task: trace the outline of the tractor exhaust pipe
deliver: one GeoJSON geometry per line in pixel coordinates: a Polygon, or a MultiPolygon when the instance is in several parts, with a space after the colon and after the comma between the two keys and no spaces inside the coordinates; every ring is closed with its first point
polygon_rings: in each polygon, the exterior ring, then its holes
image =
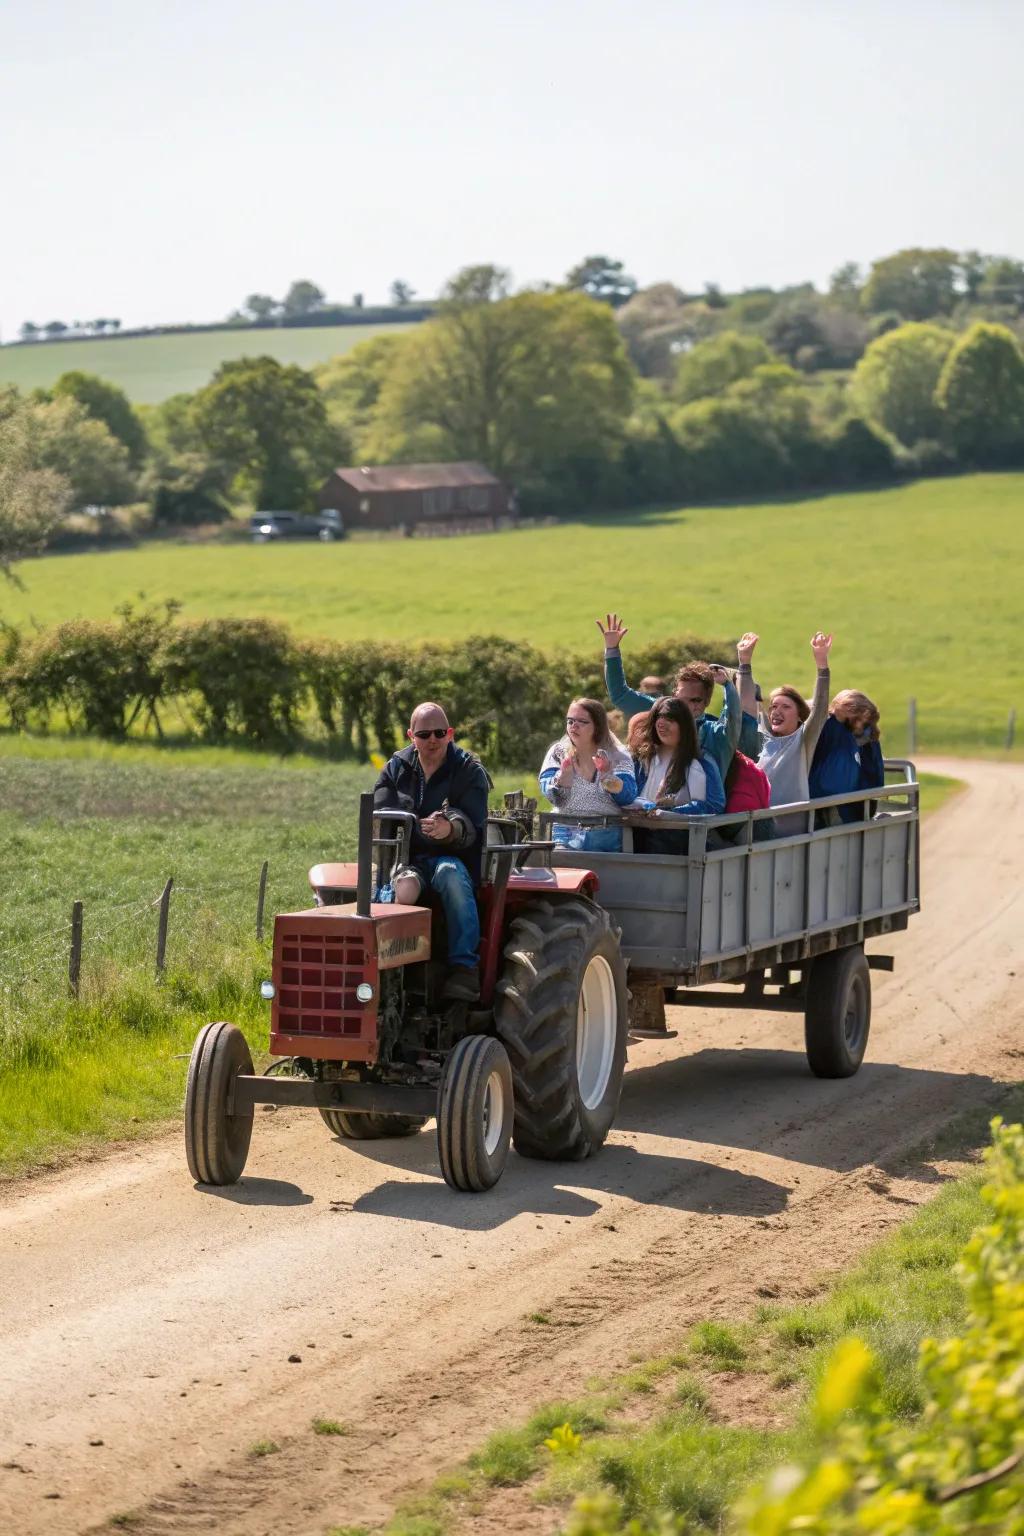
{"type": "Polygon", "coordinates": [[[374,794],[368,792],[360,795],[358,833],[358,870],[356,900],[357,915],[361,917],[371,916],[374,794]]]}

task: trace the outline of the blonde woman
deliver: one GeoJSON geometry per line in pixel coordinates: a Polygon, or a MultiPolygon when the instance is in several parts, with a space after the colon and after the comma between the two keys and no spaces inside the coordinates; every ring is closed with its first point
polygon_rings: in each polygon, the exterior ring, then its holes
{"type": "Polygon", "coordinates": [[[555,841],[593,851],[621,851],[622,839],[620,827],[587,826],[581,839],[576,836],[571,816],[594,815],[618,816],[621,808],[636,798],[636,781],[631,757],[609,728],[606,709],[599,701],[589,698],[573,699],[566,714],[565,734],[549,748],[539,773],[540,788],[558,812],[566,812],[567,822],[554,824],[552,835],[555,841]]]}

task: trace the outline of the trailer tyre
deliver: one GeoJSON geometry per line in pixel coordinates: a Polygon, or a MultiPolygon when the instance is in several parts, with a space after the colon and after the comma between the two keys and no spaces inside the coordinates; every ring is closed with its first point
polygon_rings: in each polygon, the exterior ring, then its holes
{"type": "Polygon", "coordinates": [[[628,994],[618,932],[603,909],[581,896],[553,902],[539,901],[521,909],[510,924],[504,968],[495,993],[495,1028],[511,1059],[515,1096],[514,1146],[521,1154],[537,1158],[580,1160],[602,1146],[617,1111],[625,1063],[628,1022],[628,994]]]}
{"type": "Polygon", "coordinates": [[[426,1124],[425,1118],[398,1114],[370,1113],[349,1114],[339,1110],[320,1109],[319,1113],[328,1127],[335,1136],[358,1140],[370,1140],[412,1136],[426,1124]]]}
{"type": "Polygon", "coordinates": [[[805,1015],[805,1038],[807,1058],[812,1072],[821,1078],[840,1078],[852,1076],[859,1069],[865,1053],[870,1027],[871,1005],[870,970],[862,946],[856,945],[821,956],[813,961],[808,982],[805,1015]]]}
{"type": "Polygon", "coordinates": [[[233,1184],[240,1178],[246,1162],[251,1139],[253,1116],[252,1107],[241,1113],[227,1113],[233,1079],[240,1074],[253,1074],[253,1063],[244,1035],[236,1026],[225,1022],[208,1023],[197,1035],[189,1064],[185,1103],[185,1147],[189,1171],[197,1183],[218,1186],[233,1184]]]}
{"type": "Polygon", "coordinates": [[[438,1149],[443,1176],[452,1189],[477,1193],[490,1188],[499,1180],[507,1160],[513,1121],[513,1079],[507,1051],[497,1039],[473,1034],[460,1040],[448,1057],[439,1090],[437,1122],[438,1149]]]}

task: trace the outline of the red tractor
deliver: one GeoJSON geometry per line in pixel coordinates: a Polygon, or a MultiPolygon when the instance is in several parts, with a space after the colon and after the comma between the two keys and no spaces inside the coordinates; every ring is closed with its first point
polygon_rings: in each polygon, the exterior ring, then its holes
{"type": "Polygon", "coordinates": [[[370,794],[360,797],[358,863],[318,865],[309,872],[317,906],[275,917],[271,979],[261,989],[271,1004],[270,1053],[289,1062],[288,1073],[256,1075],[245,1036],[230,1022],[209,1023],[198,1034],[189,1065],[185,1109],[186,1156],[192,1177],[201,1184],[236,1183],[246,1164],[256,1103],[314,1106],[335,1136],[363,1139],[410,1135],[434,1115],[443,1178],[456,1190],[480,1191],[493,1186],[503,1171],[511,1139],[520,1155],[549,1159],[583,1159],[602,1145],[616,1114],[625,1062],[627,1029],[626,972],[616,927],[595,900],[599,877],[589,868],[551,868],[550,843],[532,840],[532,813],[489,818],[478,899],[481,919],[481,996],[477,1004],[442,1000],[445,948],[440,909],[373,902],[371,897],[409,857],[413,815],[375,808],[370,794]]]}

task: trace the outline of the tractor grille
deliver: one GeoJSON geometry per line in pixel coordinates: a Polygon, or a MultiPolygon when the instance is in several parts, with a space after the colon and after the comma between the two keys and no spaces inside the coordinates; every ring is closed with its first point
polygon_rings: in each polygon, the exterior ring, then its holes
{"type": "Polygon", "coordinates": [[[367,977],[369,966],[364,944],[357,935],[304,933],[285,936],[281,944],[276,1029],[282,1034],[358,1039],[364,1031],[368,1009],[355,997],[355,988],[367,977]]]}

